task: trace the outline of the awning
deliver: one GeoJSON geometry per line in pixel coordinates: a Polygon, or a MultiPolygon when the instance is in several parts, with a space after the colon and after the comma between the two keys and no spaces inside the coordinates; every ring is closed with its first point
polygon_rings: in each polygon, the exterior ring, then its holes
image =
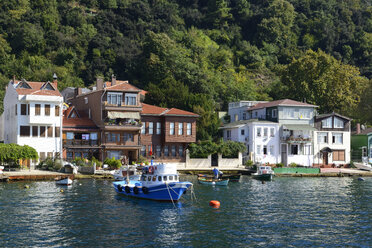
{"type": "Polygon", "coordinates": [[[139,112],[121,112],[113,111],[109,111],[108,114],[108,118],[113,119],[119,118],[124,119],[140,119],[140,115],[139,112]]]}
{"type": "Polygon", "coordinates": [[[316,131],[317,129],[309,125],[303,124],[295,124],[297,125],[289,124],[285,124],[284,126],[283,124],[283,129],[294,130],[303,130],[316,131]]]}
{"type": "Polygon", "coordinates": [[[321,149],[320,152],[326,152],[330,153],[334,151],[332,149],[328,147],[325,147],[321,149]]]}

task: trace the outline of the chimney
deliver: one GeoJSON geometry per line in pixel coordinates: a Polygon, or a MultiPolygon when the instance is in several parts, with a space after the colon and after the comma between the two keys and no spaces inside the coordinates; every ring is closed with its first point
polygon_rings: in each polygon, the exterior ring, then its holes
{"type": "Polygon", "coordinates": [[[113,73],[112,76],[112,81],[111,86],[117,85],[116,84],[116,77],[113,73]]]}
{"type": "Polygon", "coordinates": [[[356,134],[360,134],[361,132],[360,123],[357,123],[356,126],[356,134]]]}
{"type": "Polygon", "coordinates": [[[103,88],[103,78],[97,78],[97,80],[96,84],[97,90],[102,90],[103,88]]]}
{"type": "Polygon", "coordinates": [[[53,75],[53,83],[55,86],[57,90],[58,88],[58,81],[57,80],[58,78],[55,72],[53,75]]]}
{"type": "Polygon", "coordinates": [[[12,84],[14,84],[16,80],[16,78],[14,74],[13,76],[13,80],[12,84]]]}
{"type": "Polygon", "coordinates": [[[82,94],[82,88],[77,87],[76,89],[75,87],[75,92],[74,96],[75,98],[80,95],[82,94]]]}

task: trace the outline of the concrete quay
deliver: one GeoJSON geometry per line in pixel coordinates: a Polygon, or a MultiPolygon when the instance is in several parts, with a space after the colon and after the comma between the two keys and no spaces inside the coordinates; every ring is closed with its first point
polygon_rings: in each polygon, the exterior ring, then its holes
{"type": "Polygon", "coordinates": [[[15,171],[3,172],[2,176],[5,177],[10,181],[25,180],[35,181],[36,180],[53,180],[58,177],[69,177],[74,180],[74,175],[72,174],[63,173],[47,171],[39,170],[18,170],[20,171],[15,171]]]}

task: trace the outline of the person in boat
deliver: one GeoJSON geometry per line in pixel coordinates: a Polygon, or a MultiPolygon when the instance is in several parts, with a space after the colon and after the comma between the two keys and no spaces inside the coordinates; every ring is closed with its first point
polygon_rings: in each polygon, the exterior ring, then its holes
{"type": "Polygon", "coordinates": [[[223,173],[216,168],[213,169],[214,177],[214,178],[218,179],[221,175],[222,176],[223,173]]]}

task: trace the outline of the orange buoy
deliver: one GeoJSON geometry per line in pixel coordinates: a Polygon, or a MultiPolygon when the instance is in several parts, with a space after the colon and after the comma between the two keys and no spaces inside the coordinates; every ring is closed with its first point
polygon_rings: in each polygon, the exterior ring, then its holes
{"type": "Polygon", "coordinates": [[[216,200],[211,200],[209,203],[210,206],[214,208],[219,208],[220,206],[220,202],[216,200]]]}

